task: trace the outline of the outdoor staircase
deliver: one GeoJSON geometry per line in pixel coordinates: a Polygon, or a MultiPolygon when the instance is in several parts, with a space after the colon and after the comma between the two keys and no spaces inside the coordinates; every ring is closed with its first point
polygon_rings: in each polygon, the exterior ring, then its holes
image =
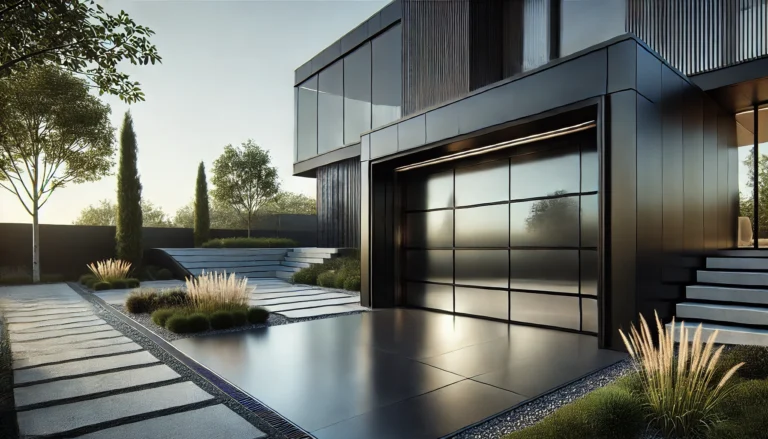
{"type": "Polygon", "coordinates": [[[218,249],[196,248],[174,249],[167,248],[156,250],[164,252],[188,273],[196,276],[206,272],[221,272],[234,273],[250,278],[276,278],[290,279],[294,273],[313,264],[320,264],[340,254],[340,249],[332,248],[244,249],[218,249]]]}
{"type": "MultiPolygon", "coordinates": [[[[697,271],[697,284],[686,286],[686,301],[676,305],[676,320],[685,322],[685,326],[693,329],[702,323],[704,340],[715,330],[719,330],[717,342],[725,344],[744,344],[768,346],[768,251],[752,250],[733,250],[722,252],[716,256],[706,258],[705,268],[697,271]]],[[[689,339],[693,337],[693,331],[690,331],[689,339]]],[[[674,337],[679,338],[679,332],[674,337]]]]}

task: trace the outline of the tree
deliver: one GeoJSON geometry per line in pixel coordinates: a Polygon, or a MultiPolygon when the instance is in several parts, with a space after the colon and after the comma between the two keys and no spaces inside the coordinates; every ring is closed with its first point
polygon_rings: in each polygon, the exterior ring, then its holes
{"type": "Polygon", "coordinates": [[[68,184],[95,181],[108,174],[113,164],[114,146],[114,133],[109,121],[110,108],[91,95],[86,82],[54,66],[47,66],[28,69],[16,75],[0,79],[0,187],[15,195],[32,217],[33,233],[33,259],[32,264],[33,282],[40,282],[39,251],[39,213],[56,189],[64,187],[68,184]]]}
{"type": "MultiPolygon", "coordinates": [[[[569,230],[562,224],[578,224],[579,218],[579,202],[573,197],[561,197],[539,200],[532,204],[529,215],[526,219],[526,227],[528,231],[538,234],[540,236],[545,236],[551,241],[557,241],[566,240],[570,238],[569,230]]],[[[552,195],[558,196],[566,194],[566,191],[556,191],[552,195]]]]}
{"type": "Polygon", "coordinates": [[[0,77],[16,73],[30,66],[56,64],[87,79],[91,85],[99,89],[100,94],[107,93],[117,95],[128,103],[145,100],[138,82],[131,82],[127,74],[118,72],[117,66],[123,59],[138,65],[154,64],[162,60],[148,38],[155,33],[150,29],[137,24],[123,11],[116,15],[109,14],[92,0],[0,0],[0,77]]]}
{"type": "MultiPolygon", "coordinates": [[[[109,200],[101,200],[97,206],[90,205],[82,210],[79,217],[72,223],[76,225],[101,226],[115,226],[117,215],[117,205],[109,200]]],[[[141,200],[142,222],[143,227],[173,227],[172,222],[161,208],[157,207],[152,202],[141,200]]]]}
{"type": "Polygon", "coordinates": [[[142,223],[141,192],[142,188],[139,178],[137,166],[137,145],[133,122],[130,112],[126,112],[121,130],[120,147],[120,158],[118,176],[117,201],[116,242],[116,252],[117,258],[131,262],[134,268],[138,268],[141,262],[142,254],[142,223]]]}
{"type": "Polygon", "coordinates": [[[238,148],[231,145],[226,146],[223,153],[214,163],[213,172],[214,198],[223,205],[234,208],[246,222],[249,238],[252,220],[262,206],[273,198],[279,192],[279,185],[276,168],[270,166],[270,157],[268,152],[263,150],[250,139],[238,148]]]}
{"type": "MultiPolygon", "coordinates": [[[[223,206],[214,199],[210,200],[211,196],[209,191],[209,201],[213,201],[209,205],[210,229],[217,229],[246,230],[247,226],[246,222],[240,216],[237,211],[230,207],[223,206]]],[[[186,205],[178,209],[172,221],[174,227],[187,228],[194,228],[194,223],[195,201],[193,200],[186,205]]]]}
{"type": "Polygon", "coordinates": [[[208,199],[208,191],[204,164],[202,161],[199,165],[196,186],[194,209],[194,236],[195,246],[199,247],[209,239],[210,231],[210,215],[208,199]]]}
{"type": "MultiPolygon", "coordinates": [[[[758,189],[758,217],[757,224],[760,232],[764,234],[768,229],[768,156],[763,154],[759,154],[758,165],[758,175],[757,179],[758,189]]],[[[750,154],[744,159],[743,164],[744,168],[747,169],[747,180],[745,185],[749,188],[746,193],[740,192],[740,216],[749,217],[754,229],[755,225],[753,204],[754,194],[754,165],[753,149],[750,149],[750,154]]]]}
{"type": "Polygon", "coordinates": [[[263,208],[261,209],[262,213],[277,214],[297,214],[316,215],[316,200],[305,195],[289,192],[280,191],[272,200],[265,204],[263,208]]]}

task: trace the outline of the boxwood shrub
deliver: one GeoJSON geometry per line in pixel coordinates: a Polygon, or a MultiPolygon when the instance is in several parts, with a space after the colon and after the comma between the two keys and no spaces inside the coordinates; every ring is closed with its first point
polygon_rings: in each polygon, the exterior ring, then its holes
{"type": "Polygon", "coordinates": [[[113,289],[124,289],[128,288],[128,286],[127,279],[117,279],[110,281],[110,283],[113,289]]]}
{"type": "Polygon", "coordinates": [[[235,237],[229,238],[212,239],[202,244],[202,248],[288,248],[297,247],[298,243],[294,240],[286,238],[258,238],[235,237]]]}
{"type": "Polygon", "coordinates": [[[155,304],[157,295],[154,291],[144,291],[138,290],[130,293],[125,303],[125,306],[128,312],[135,314],[152,312],[155,308],[155,304]]]}
{"type": "Polygon", "coordinates": [[[322,287],[333,288],[335,284],[336,280],[336,273],[332,271],[326,271],[317,276],[317,284],[322,287]]]}
{"type": "Polygon", "coordinates": [[[768,379],[768,347],[760,346],[735,346],[726,352],[718,364],[718,368],[719,374],[724,373],[733,366],[741,362],[745,363],[736,373],[739,377],[750,380],[755,379],[768,379]]]}
{"type": "Polygon", "coordinates": [[[152,321],[159,326],[165,327],[166,321],[178,311],[173,309],[163,308],[165,309],[159,309],[152,312],[151,317],[152,321]]]}
{"type": "Polygon", "coordinates": [[[211,328],[215,330],[219,330],[232,328],[234,325],[234,319],[231,312],[227,311],[216,311],[210,315],[209,319],[211,328]]]}
{"type": "Polygon", "coordinates": [[[153,305],[155,309],[171,307],[179,307],[187,305],[189,302],[188,296],[185,290],[181,289],[171,289],[162,292],[156,295],[153,305]]]}
{"type": "Polygon", "coordinates": [[[78,282],[79,283],[83,285],[89,285],[89,282],[92,282],[97,280],[96,276],[92,274],[84,274],[79,277],[78,282]]]}
{"type": "Polygon", "coordinates": [[[768,415],[766,407],[768,407],[768,380],[748,380],[737,384],[733,388],[721,401],[719,408],[726,421],[715,424],[707,434],[707,439],[768,439],[768,415]]]}
{"type": "Polygon", "coordinates": [[[138,279],[134,278],[129,278],[124,280],[127,289],[128,288],[137,288],[140,286],[140,282],[138,279]]]}
{"type": "Polygon", "coordinates": [[[262,307],[255,306],[248,309],[247,314],[247,318],[249,323],[254,324],[260,324],[265,323],[268,319],[269,315],[269,311],[262,307]]]}
{"type": "Polygon", "coordinates": [[[245,325],[247,322],[247,314],[245,310],[235,310],[237,311],[232,311],[233,325],[234,326],[236,327],[245,325]]]}
{"type": "Polygon", "coordinates": [[[99,281],[94,284],[92,288],[96,291],[100,291],[112,289],[112,286],[110,282],[100,281],[99,281]]]}
{"type": "Polygon", "coordinates": [[[326,270],[321,264],[317,264],[303,269],[293,274],[292,278],[292,282],[298,284],[313,285],[317,285],[317,279],[320,274],[326,270]]]}
{"type": "Polygon", "coordinates": [[[188,328],[191,333],[200,332],[208,330],[210,327],[209,319],[205,314],[201,313],[195,313],[188,316],[188,328]]]}
{"type": "Polygon", "coordinates": [[[350,276],[346,278],[343,285],[343,289],[350,291],[355,291],[359,292],[361,288],[361,278],[358,274],[353,276],[350,276]]]}
{"type": "Polygon", "coordinates": [[[177,313],[170,316],[165,323],[165,326],[169,331],[180,334],[190,332],[190,325],[188,317],[183,313],[177,313]]]}

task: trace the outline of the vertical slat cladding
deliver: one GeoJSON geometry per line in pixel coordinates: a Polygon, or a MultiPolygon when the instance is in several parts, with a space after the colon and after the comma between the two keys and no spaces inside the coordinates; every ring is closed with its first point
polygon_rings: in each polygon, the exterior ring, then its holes
{"type": "Polygon", "coordinates": [[[767,22],[768,0],[628,0],[627,28],[643,40],[671,64],[688,76],[763,57],[768,56],[768,26],[767,22]]]}
{"type": "Polygon", "coordinates": [[[316,175],[317,185],[318,233],[318,245],[328,247],[360,247],[360,163],[358,159],[350,159],[319,168],[316,175]]]}
{"type": "Polygon", "coordinates": [[[472,1],[469,13],[470,33],[470,90],[474,90],[502,79],[503,65],[502,45],[503,41],[502,18],[503,2],[495,0],[472,1]]]}

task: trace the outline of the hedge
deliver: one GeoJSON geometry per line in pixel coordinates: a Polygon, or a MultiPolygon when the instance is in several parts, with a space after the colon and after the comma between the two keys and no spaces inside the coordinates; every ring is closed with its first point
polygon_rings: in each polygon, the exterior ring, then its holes
{"type": "Polygon", "coordinates": [[[236,238],[230,238],[212,239],[202,244],[202,248],[288,248],[297,247],[298,243],[294,240],[286,238],[254,238],[238,237],[236,238]]]}

